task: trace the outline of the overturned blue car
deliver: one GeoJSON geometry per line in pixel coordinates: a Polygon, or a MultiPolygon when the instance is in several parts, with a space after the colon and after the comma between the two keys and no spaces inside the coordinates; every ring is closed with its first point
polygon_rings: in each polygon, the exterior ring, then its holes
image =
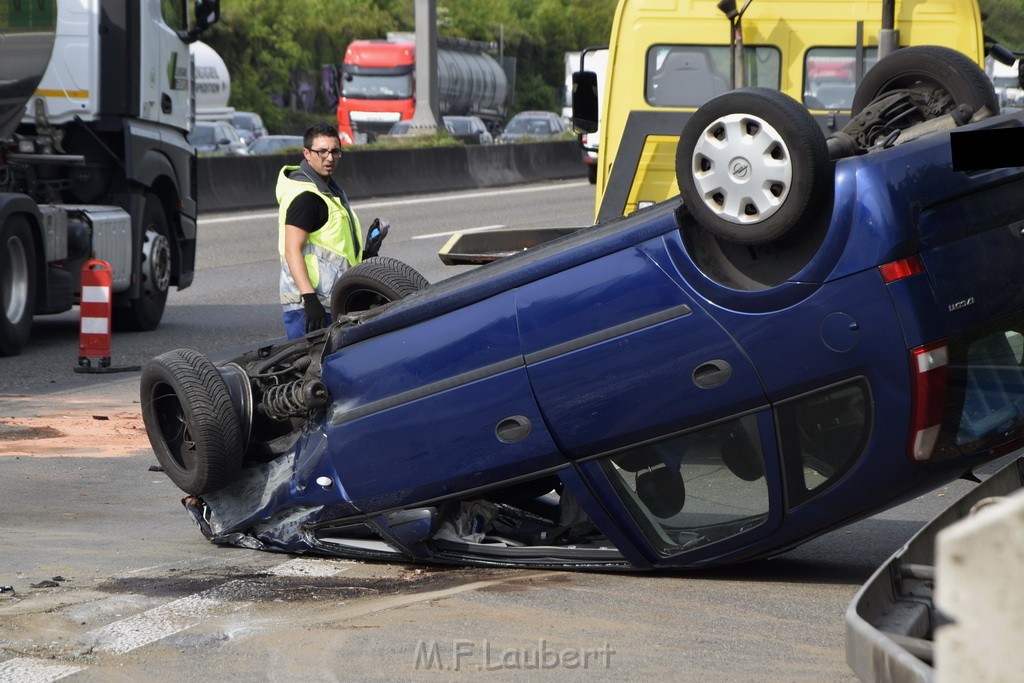
{"type": "Polygon", "coordinates": [[[1000,114],[991,88],[965,89],[927,76],[887,84],[838,139],[828,139],[803,107],[776,91],[743,88],[716,98],[697,111],[684,126],[675,167],[681,197],[551,240],[431,285],[402,262],[379,256],[350,269],[333,293],[334,325],[295,341],[270,344],[218,365],[195,351],[177,349],[150,360],[141,376],[142,411],[154,452],[204,535],[214,542],[272,551],[391,561],[589,569],[648,569],[705,566],[767,557],[936,487],[1024,444],[1024,168],[995,159],[963,169],[950,148],[978,149],[975,140],[1022,133],[1023,113],[1000,114]]]}

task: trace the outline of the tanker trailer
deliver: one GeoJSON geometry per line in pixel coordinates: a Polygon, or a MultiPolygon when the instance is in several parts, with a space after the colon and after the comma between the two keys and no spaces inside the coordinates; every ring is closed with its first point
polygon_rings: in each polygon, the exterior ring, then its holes
{"type": "Polygon", "coordinates": [[[438,49],[438,100],[441,115],[474,115],[479,117],[492,128],[504,121],[510,92],[508,79],[498,62],[485,53],[438,49]]]}

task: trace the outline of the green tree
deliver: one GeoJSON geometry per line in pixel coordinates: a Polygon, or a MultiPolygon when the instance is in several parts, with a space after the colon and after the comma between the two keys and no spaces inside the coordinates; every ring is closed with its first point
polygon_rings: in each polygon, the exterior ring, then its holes
{"type": "Polygon", "coordinates": [[[986,17],[984,24],[985,34],[995,39],[1009,49],[1017,51],[1024,51],[1024,0],[979,0],[980,9],[986,17]]]}
{"type": "MultiPolygon", "coordinates": [[[[389,31],[414,31],[414,0],[230,0],[222,3],[222,19],[203,39],[224,58],[232,79],[231,107],[259,112],[275,133],[286,118],[296,118],[287,111],[296,73],[318,72],[323,64],[339,65],[349,42],[359,38],[383,38],[389,31]]],[[[444,21],[438,34],[497,43],[503,39],[503,54],[516,60],[516,79],[513,112],[528,107],[555,110],[564,79],[563,54],[586,46],[607,43],[616,0],[438,0],[438,17],[444,21]]]]}

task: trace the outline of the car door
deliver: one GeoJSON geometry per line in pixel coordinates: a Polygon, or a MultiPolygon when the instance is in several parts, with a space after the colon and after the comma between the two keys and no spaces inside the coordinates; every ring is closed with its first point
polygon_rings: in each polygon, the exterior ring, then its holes
{"type": "Polygon", "coordinates": [[[523,287],[517,293],[517,308],[524,353],[531,383],[553,436],[568,456],[578,459],[652,439],[766,405],[766,399],[754,369],[738,345],[707,312],[662,269],[650,252],[663,250],[660,237],[645,244],[608,255],[523,287]]]}
{"type": "Polygon", "coordinates": [[[612,521],[650,558],[674,558],[684,551],[709,547],[720,541],[735,543],[765,536],[779,523],[781,495],[770,408],[755,369],[739,346],[663,264],[669,263],[661,237],[575,267],[517,291],[517,309],[528,375],[546,424],[560,449],[574,462],[588,486],[580,505],[596,516],[607,511],[612,521]],[[700,497],[691,493],[700,486],[700,497]]]}
{"type": "MultiPolygon", "coordinates": [[[[364,514],[405,506],[490,486],[564,466],[568,463],[555,446],[538,411],[526,374],[517,332],[513,292],[505,292],[409,326],[398,326],[334,353],[324,360],[323,381],[336,402],[325,428],[333,461],[348,499],[364,514]]],[[[422,305],[431,310],[446,303],[423,296],[422,305]]],[[[386,326],[386,314],[370,324],[386,326]]]]}

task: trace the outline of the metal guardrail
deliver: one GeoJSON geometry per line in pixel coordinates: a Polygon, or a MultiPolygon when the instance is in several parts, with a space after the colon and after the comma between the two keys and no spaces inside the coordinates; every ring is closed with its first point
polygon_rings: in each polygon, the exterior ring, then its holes
{"type": "Polygon", "coordinates": [[[932,596],[936,578],[936,538],[940,531],[971,514],[972,508],[984,499],[1010,495],[1024,488],[1024,456],[1006,465],[933,519],[874,573],[856,594],[846,610],[846,661],[853,671],[862,681],[882,681],[898,683],[931,681],[935,678],[934,658],[934,634],[947,620],[936,608],[932,596]]]}

